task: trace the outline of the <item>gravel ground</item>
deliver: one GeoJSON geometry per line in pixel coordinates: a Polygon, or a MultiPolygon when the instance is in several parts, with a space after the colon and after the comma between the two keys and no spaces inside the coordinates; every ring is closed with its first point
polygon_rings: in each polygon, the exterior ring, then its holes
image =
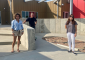
{"type": "MultiPolygon", "coordinates": [[[[55,44],[59,44],[63,45],[68,46],[68,39],[63,37],[50,36],[46,37],[43,37],[42,39],[47,41],[48,42],[54,43],[55,44]]],[[[85,42],[83,41],[75,40],[75,48],[78,48],[80,50],[78,51],[85,52],[85,42]]]]}

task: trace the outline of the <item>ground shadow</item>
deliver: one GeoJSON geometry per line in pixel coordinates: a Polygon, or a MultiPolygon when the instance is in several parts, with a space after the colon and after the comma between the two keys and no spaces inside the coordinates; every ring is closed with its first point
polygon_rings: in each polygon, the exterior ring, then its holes
{"type": "MultiPolygon", "coordinates": [[[[12,42],[0,42],[0,45],[12,45],[12,42]]],[[[17,43],[18,42],[14,43],[17,44],[17,43]]],[[[21,42],[20,43],[21,45],[21,42]]]]}
{"type": "Polygon", "coordinates": [[[12,36],[12,34],[0,34],[2,36],[12,36]]]}
{"type": "Polygon", "coordinates": [[[41,54],[35,51],[28,51],[30,52],[26,51],[25,52],[15,53],[9,53],[5,52],[7,53],[1,52],[0,53],[1,54],[3,54],[3,56],[0,56],[0,59],[4,60],[5,57],[6,59],[7,60],[14,60],[12,59],[17,60],[25,60],[23,59],[28,60],[52,60],[52,59],[41,54]],[[9,55],[6,55],[7,54],[9,55]],[[10,57],[10,58],[9,59],[9,57],[10,57]]]}

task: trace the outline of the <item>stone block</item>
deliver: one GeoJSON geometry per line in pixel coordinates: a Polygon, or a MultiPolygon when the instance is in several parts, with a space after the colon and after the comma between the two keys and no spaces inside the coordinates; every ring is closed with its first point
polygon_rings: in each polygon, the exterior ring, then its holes
{"type": "Polygon", "coordinates": [[[40,28],[39,32],[41,33],[44,33],[44,19],[40,19],[39,24],[40,22],[39,27],[40,25],[39,30],[40,28]]]}
{"type": "Polygon", "coordinates": [[[30,51],[31,50],[35,50],[35,29],[28,26],[24,24],[23,23],[24,29],[24,33],[21,38],[21,44],[26,48],[28,48],[26,49],[30,51]]]}
{"type": "Polygon", "coordinates": [[[61,33],[65,33],[64,34],[67,32],[65,28],[65,24],[68,19],[61,19],[61,33]]]}
{"type": "Polygon", "coordinates": [[[36,29],[35,27],[36,34],[37,33],[39,33],[40,29],[40,19],[37,19],[36,29]]]}
{"type": "Polygon", "coordinates": [[[56,19],[50,19],[50,32],[52,33],[56,33],[56,19]]]}
{"type": "Polygon", "coordinates": [[[56,19],[56,33],[61,33],[61,19],[56,19]]]}
{"type": "Polygon", "coordinates": [[[78,25],[77,26],[77,34],[80,35],[81,31],[81,19],[77,18],[79,19],[75,19],[75,21],[76,21],[78,25]]]}
{"type": "Polygon", "coordinates": [[[50,33],[50,19],[44,19],[44,33],[50,33]]]}
{"type": "Polygon", "coordinates": [[[81,30],[80,34],[82,35],[85,35],[85,19],[81,19],[81,23],[80,21],[81,25],[80,32],[81,30]]]}

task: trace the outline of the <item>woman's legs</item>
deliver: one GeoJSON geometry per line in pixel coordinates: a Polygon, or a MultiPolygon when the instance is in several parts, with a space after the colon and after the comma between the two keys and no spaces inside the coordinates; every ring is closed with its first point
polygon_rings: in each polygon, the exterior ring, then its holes
{"type": "Polygon", "coordinates": [[[12,52],[14,52],[14,47],[16,40],[17,36],[13,36],[13,40],[12,47],[12,52]]]}
{"type": "Polygon", "coordinates": [[[68,43],[69,47],[69,51],[71,51],[71,33],[67,33],[68,43]]]}
{"type": "Polygon", "coordinates": [[[71,37],[72,43],[72,50],[74,53],[75,43],[75,37],[73,33],[71,33],[71,37]]]}
{"type": "Polygon", "coordinates": [[[20,40],[21,36],[18,36],[17,48],[17,51],[20,52],[19,50],[20,40]]]}

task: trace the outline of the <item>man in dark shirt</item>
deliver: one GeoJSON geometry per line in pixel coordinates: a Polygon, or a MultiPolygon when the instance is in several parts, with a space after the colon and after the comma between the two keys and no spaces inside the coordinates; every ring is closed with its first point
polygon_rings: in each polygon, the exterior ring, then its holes
{"type": "Polygon", "coordinates": [[[32,13],[31,12],[31,17],[26,19],[26,20],[22,23],[29,22],[29,26],[35,29],[35,26],[37,22],[36,18],[34,18],[34,14],[32,13]]]}

